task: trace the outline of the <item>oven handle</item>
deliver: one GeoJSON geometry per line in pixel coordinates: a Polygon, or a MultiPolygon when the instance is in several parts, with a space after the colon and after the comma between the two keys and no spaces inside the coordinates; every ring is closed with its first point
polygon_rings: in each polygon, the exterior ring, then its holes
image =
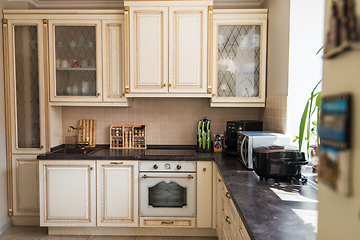
{"type": "Polygon", "coordinates": [[[177,176],[179,177],[175,176],[148,176],[145,174],[140,178],[145,178],[143,179],[150,178],[183,178],[192,179],[195,178],[191,175],[185,176],[177,176]]]}

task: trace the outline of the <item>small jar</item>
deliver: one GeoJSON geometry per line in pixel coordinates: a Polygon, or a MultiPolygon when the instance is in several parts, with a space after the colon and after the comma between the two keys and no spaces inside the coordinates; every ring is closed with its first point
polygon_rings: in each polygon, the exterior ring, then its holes
{"type": "Polygon", "coordinates": [[[118,138],[116,141],[116,147],[120,147],[120,142],[118,138]]]}
{"type": "Polygon", "coordinates": [[[116,140],[114,138],[112,141],[112,147],[116,147],[116,140]]]}
{"type": "Polygon", "coordinates": [[[116,136],[120,136],[120,132],[119,128],[116,128],[116,136]]]}
{"type": "Polygon", "coordinates": [[[112,136],[115,136],[116,134],[116,128],[113,127],[111,132],[112,136]]]}
{"type": "Polygon", "coordinates": [[[123,147],[123,140],[121,139],[119,139],[119,147],[123,147]]]}

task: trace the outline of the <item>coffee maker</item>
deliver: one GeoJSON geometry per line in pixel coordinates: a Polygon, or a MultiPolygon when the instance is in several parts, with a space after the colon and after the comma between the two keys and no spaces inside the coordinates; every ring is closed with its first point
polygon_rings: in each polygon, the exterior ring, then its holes
{"type": "Polygon", "coordinates": [[[224,133],[224,137],[223,152],[227,154],[236,156],[237,154],[237,135],[238,131],[263,131],[263,123],[262,121],[252,120],[240,120],[238,121],[227,121],[226,130],[224,133]]]}

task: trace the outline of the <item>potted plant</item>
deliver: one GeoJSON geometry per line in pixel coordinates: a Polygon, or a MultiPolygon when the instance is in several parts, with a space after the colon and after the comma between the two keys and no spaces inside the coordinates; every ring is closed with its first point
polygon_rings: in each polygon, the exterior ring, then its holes
{"type": "MultiPolygon", "coordinates": [[[[304,139],[307,143],[307,155],[309,159],[309,152],[312,158],[318,157],[317,151],[319,144],[319,138],[317,134],[317,123],[319,118],[321,102],[321,91],[317,91],[318,87],[322,81],[321,79],[316,85],[312,91],[310,97],[307,101],[301,119],[299,127],[299,136],[294,136],[295,138],[294,142],[298,140],[299,148],[299,152],[301,152],[302,147],[304,139]],[[312,122],[312,117],[316,112],[317,120],[312,122]],[[310,144],[312,138],[315,141],[313,145],[310,144]]],[[[316,169],[317,163],[313,162],[316,169]]]]}

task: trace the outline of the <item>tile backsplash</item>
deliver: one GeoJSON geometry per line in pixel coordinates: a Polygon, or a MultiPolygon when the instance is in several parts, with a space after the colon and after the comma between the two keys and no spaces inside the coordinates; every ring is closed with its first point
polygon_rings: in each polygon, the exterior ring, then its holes
{"type": "MultiPolygon", "coordinates": [[[[212,134],[224,132],[227,120],[260,120],[263,115],[261,108],[211,108],[208,99],[170,98],[135,98],[132,107],[63,107],[62,115],[63,119],[62,127],[63,133],[63,143],[66,136],[77,135],[77,130],[68,134],[67,130],[70,125],[77,127],[80,119],[96,119],[96,144],[109,144],[109,129],[111,124],[116,123],[142,123],[147,125],[147,144],[180,145],[196,145],[196,131],[197,121],[205,117],[211,120],[211,130],[212,134]]],[[[271,121],[275,121],[274,117],[267,117],[267,111],[265,111],[265,119],[271,118],[271,121]]]]}
{"type": "Polygon", "coordinates": [[[266,107],[261,109],[259,112],[260,120],[264,121],[263,122],[264,131],[267,131],[281,133],[285,134],[286,129],[286,125],[287,103],[287,96],[275,96],[277,97],[272,97],[266,98],[266,107]]]}

